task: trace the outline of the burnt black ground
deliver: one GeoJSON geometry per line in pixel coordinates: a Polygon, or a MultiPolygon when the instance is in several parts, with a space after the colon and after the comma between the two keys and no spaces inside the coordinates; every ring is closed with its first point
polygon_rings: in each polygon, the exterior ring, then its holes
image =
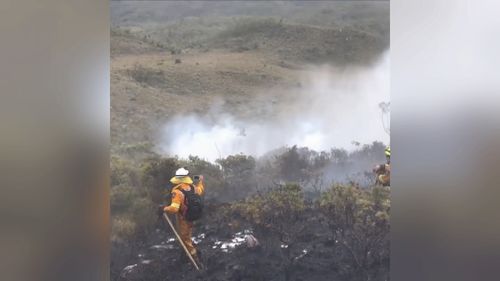
{"type": "MultiPolygon", "coordinates": [[[[324,218],[317,214],[307,213],[297,223],[306,224],[304,230],[288,248],[282,248],[281,243],[263,231],[254,231],[254,235],[259,241],[261,245],[256,248],[248,248],[243,244],[226,253],[219,249],[213,249],[215,241],[229,241],[235,232],[233,223],[227,222],[213,210],[207,212],[204,219],[196,224],[194,237],[204,233],[205,237],[197,244],[197,248],[202,251],[202,260],[206,268],[199,272],[184,258],[180,261],[183,253],[177,241],[173,240],[174,235],[168,228],[167,223],[159,220],[155,231],[149,235],[146,239],[127,249],[113,245],[112,256],[112,281],[154,281],[185,280],[228,281],[283,281],[316,280],[320,281],[351,280],[388,280],[389,261],[373,266],[369,270],[357,271],[345,259],[345,253],[335,241],[329,230],[322,222],[324,218]],[[134,266],[129,270],[124,270],[125,266],[134,266]]],[[[249,225],[242,224],[238,226],[240,231],[248,229],[249,225]]]]}

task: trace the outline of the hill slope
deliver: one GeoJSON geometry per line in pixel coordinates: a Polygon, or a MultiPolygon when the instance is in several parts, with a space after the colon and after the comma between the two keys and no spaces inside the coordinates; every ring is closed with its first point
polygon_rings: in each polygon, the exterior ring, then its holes
{"type": "MultiPolygon", "coordinates": [[[[339,66],[371,64],[388,46],[388,5],[372,4],[333,5],[334,9],[325,6],[299,7],[295,5],[278,8],[271,17],[243,15],[230,16],[241,9],[232,7],[220,10],[223,15],[211,14],[206,16],[207,11],[198,11],[198,17],[180,18],[167,16],[150,18],[144,17],[145,12],[157,15],[161,9],[157,11],[148,5],[138,9],[136,4],[124,3],[114,14],[127,11],[135,15],[130,22],[122,15],[113,17],[114,26],[111,35],[111,135],[114,152],[122,145],[144,142],[153,142],[161,126],[175,115],[183,113],[218,115],[221,108],[226,113],[241,119],[264,119],[273,117],[273,104],[284,104],[293,97],[287,94],[292,90],[300,87],[299,79],[310,65],[327,63],[339,66]],[[283,9],[292,12],[286,17],[283,9]]],[[[193,13],[193,7],[185,7],[189,13],[193,13]]]]}

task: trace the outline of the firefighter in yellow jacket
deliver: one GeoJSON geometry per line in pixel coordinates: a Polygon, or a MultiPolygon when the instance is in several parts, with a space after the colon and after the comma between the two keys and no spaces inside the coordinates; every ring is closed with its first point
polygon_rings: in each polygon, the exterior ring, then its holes
{"type": "Polygon", "coordinates": [[[387,146],[384,152],[386,156],[386,160],[387,160],[386,164],[377,165],[374,169],[374,171],[376,174],[376,184],[379,184],[383,186],[390,186],[390,177],[391,167],[390,162],[391,150],[389,146],[387,146]]]}
{"type": "Polygon", "coordinates": [[[176,214],[177,218],[177,230],[183,242],[193,258],[198,259],[197,252],[193,244],[192,239],[193,222],[186,219],[184,215],[186,210],[185,201],[185,194],[180,190],[191,191],[191,187],[195,189],[194,192],[200,196],[204,194],[203,176],[200,175],[196,185],[193,184],[193,181],[189,175],[189,171],[185,168],[181,168],[176,171],[175,176],[170,179],[170,181],[174,186],[171,192],[172,196],[172,200],[169,206],[164,207],[163,211],[172,214],[176,214]]]}

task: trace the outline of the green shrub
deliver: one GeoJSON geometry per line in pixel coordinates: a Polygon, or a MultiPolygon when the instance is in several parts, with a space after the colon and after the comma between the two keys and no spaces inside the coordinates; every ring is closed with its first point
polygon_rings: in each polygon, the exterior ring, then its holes
{"type": "Polygon", "coordinates": [[[281,175],[285,181],[298,182],[303,181],[307,179],[308,175],[307,169],[309,165],[308,160],[299,153],[299,150],[296,145],[277,157],[277,164],[279,168],[281,175]]]}
{"type": "Polygon", "coordinates": [[[187,167],[190,171],[191,175],[198,175],[202,174],[205,178],[205,183],[207,190],[205,198],[208,200],[226,201],[231,199],[231,195],[228,191],[226,182],[225,181],[221,170],[219,166],[202,159],[196,156],[189,156],[188,160],[180,160],[180,165],[187,167]]]}
{"type": "Polygon", "coordinates": [[[261,19],[256,19],[244,18],[236,21],[236,23],[225,30],[218,35],[221,38],[238,37],[242,37],[251,35],[256,33],[269,32],[279,31],[282,27],[280,23],[273,18],[261,19]]]}
{"type": "Polygon", "coordinates": [[[113,216],[111,220],[111,241],[116,242],[122,242],[122,243],[131,241],[135,239],[136,229],[136,224],[130,217],[124,216],[113,216]]]}
{"type": "Polygon", "coordinates": [[[112,189],[111,199],[112,217],[112,240],[114,241],[129,242],[146,237],[153,229],[156,219],[155,210],[156,212],[156,205],[148,198],[140,195],[129,188],[117,187],[112,189]]]}
{"type": "Polygon", "coordinates": [[[150,200],[156,204],[160,204],[163,203],[165,196],[169,190],[166,188],[170,186],[169,180],[175,173],[175,172],[180,166],[179,162],[177,158],[169,158],[153,157],[148,159],[142,164],[141,169],[141,181],[144,191],[147,193],[150,200]]]}
{"type": "MultiPolygon", "coordinates": [[[[233,205],[233,212],[252,225],[257,237],[261,237],[260,241],[264,248],[267,254],[276,254],[283,269],[285,280],[289,280],[290,274],[294,267],[294,262],[297,256],[299,238],[307,225],[301,222],[308,214],[306,210],[306,203],[302,189],[298,184],[286,184],[265,193],[260,193],[249,198],[241,203],[233,205]],[[286,247],[281,247],[281,245],[286,245],[286,247]]],[[[300,252],[304,249],[300,247],[300,252]]]]}
{"type": "Polygon", "coordinates": [[[137,142],[139,143],[125,144],[117,145],[114,152],[118,154],[122,157],[126,157],[126,159],[130,159],[131,161],[138,162],[149,157],[152,157],[156,155],[153,151],[153,144],[149,142],[137,142]]]}
{"type": "Polygon", "coordinates": [[[111,188],[110,195],[110,206],[112,214],[117,214],[125,212],[132,206],[133,202],[140,196],[134,188],[127,186],[117,186],[111,188]]]}
{"type": "Polygon", "coordinates": [[[119,185],[138,187],[140,179],[139,172],[130,161],[124,159],[118,156],[114,155],[111,158],[111,164],[110,162],[111,170],[111,186],[121,186],[119,185]]]}
{"type": "Polygon", "coordinates": [[[335,185],[329,190],[323,193],[319,201],[319,205],[323,213],[327,218],[334,238],[340,247],[338,249],[339,256],[343,256],[342,263],[344,268],[352,268],[346,271],[356,271],[368,275],[368,271],[374,264],[378,264],[389,260],[390,249],[389,246],[390,220],[389,189],[385,187],[376,187],[372,189],[360,189],[355,186],[349,186],[335,185]]]}
{"type": "Polygon", "coordinates": [[[268,229],[274,231],[283,238],[288,235],[288,226],[292,224],[297,219],[299,214],[305,209],[305,202],[302,189],[298,184],[286,184],[266,193],[260,193],[251,197],[240,203],[234,204],[234,210],[245,219],[261,229],[268,229]]]}
{"type": "Polygon", "coordinates": [[[132,214],[132,218],[136,225],[136,235],[140,237],[146,237],[153,230],[156,220],[157,222],[157,217],[156,213],[158,204],[153,203],[148,197],[142,197],[135,200],[131,207],[130,212],[132,214]]]}
{"type": "Polygon", "coordinates": [[[257,185],[256,178],[256,160],[252,156],[240,155],[233,155],[227,157],[223,159],[219,159],[216,161],[221,167],[225,182],[233,194],[235,199],[238,199],[246,197],[249,194],[254,191],[257,185]]]}

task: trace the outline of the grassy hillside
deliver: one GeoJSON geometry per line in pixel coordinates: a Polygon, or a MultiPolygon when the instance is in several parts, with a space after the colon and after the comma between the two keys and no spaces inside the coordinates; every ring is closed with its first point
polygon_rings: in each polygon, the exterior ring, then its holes
{"type": "Polygon", "coordinates": [[[271,10],[268,4],[248,3],[243,7],[221,3],[210,5],[200,2],[187,5],[176,2],[128,2],[118,3],[112,2],[111,54],[112,58],[111,83],[111,97],[112,143],[115,150],[121,145],[153,141],[160,124],[178,113],[207,113],[213,103],[222,104],[226,112],[242,118],[272,118],[272,112],[261,112],[270,101],[279,102],[286,100],[287,96],[283,89],[298,87],[297,78],[308,64],[329,63],[337,65],[369,64],[388,47],[388,3],[350,3],[322,2],[306,6],[296,3],[275,3],[271,10]],[[272,92],[272,96],[262,96],[262,92],[272,92]]]}
{"type": "Polygon", "coordinates": [[[335,24],[350,25],[358,25],[370,29],[388,30],[389,16],[389,1],[243,1],[165,1],[112,1],[110,5],[112,26],[134,26],[147,24],[172,23],[197,18],[211,19],[216,18],[249,16],[254,17],[274,17],[281,18],[301,24],[309,24],[327,26],[335,24]]]}

